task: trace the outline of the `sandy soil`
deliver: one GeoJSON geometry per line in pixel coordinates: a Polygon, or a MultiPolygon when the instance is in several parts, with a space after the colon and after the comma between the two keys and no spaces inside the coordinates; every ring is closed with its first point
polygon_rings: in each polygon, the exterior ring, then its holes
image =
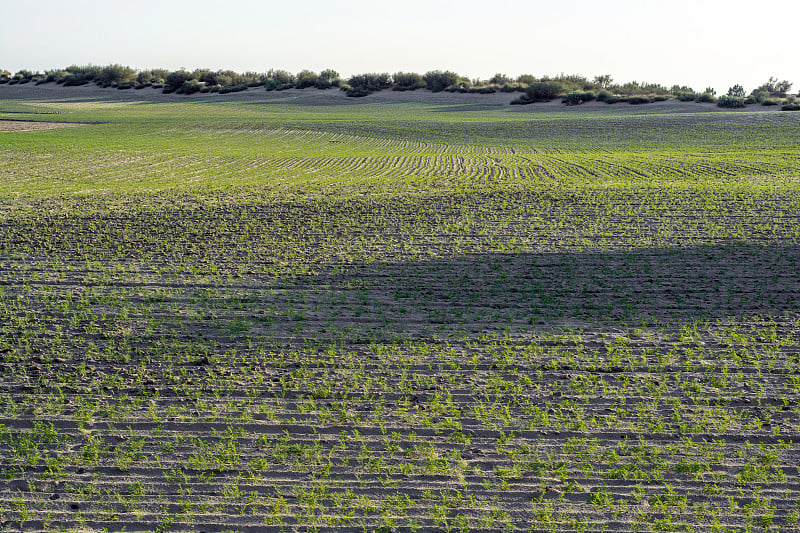
{"type": "Polygon", "coordinates": [[[611,105],[601,102],[591,102],[578,106],[566,106],[558,99],[550,102],[515,106],[508,105],[521,94],[519,93],[468,94],[442,92],[435,93],[425,90],[399,92],[388,90],[359,98],[349,98],[341,90],[293,89],[282,91],[265,91],[263,87],[256,87],[240,92],[221,95],[217,93],[198,93],[191,95],[165,94],[159,89],[150,88],[121,90],[90,85],[71,87],[51,83],[39,85],[0,85],[0,99],[88,99],[97,100],[112,99],[116,101],[155,101],[159,102],[214,99],[222,101],[262,101],[292,103],[307,105],[334,105],[368,103],[392,104],[403,103],[414,103],[444,106],[467,106],[472,110],[504,108],[510,112],[528,113],[562,111],[569,112],[582,112],[613,109],[619,112],[650,113],[721,112],[778,112],[780,107],[749,106],[740,110],[722,109],[711,103],[683,102],[672,100],[642,105],[633,105],[622,103],[611,105]]]}
{"type": "Polygon", "coordinates": [[[0,119],[0,132],[13,132],[39,130],[54,129],[81,125],[83,123],[65,122],[48,122],[36,121],[14,120],[4,120],[0,119]]]}

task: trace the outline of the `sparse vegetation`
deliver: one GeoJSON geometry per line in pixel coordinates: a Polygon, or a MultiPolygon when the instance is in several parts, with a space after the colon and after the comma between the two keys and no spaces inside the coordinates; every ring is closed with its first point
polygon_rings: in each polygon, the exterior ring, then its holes
{"type": "MultiPolygon", "coordinates": [[[[794,115],[756,105],[739,112],[651,112],[626,105],[522,110],[481,105],[480,99],[447,93],[440,100],[457,104],[418,105],[402,94],[385,94],[390,106],[347,100],[336,91],[326,106],[314,88],[287,97],[262,90],[202,101],[145,92],[94,91],[92,99],[27,99],[14,87],[0,89],[0,119],[94,123],[56,130],[3,132],[0,192],[0,510],[5,530],[247,530],[654,531],[792,530],[799,522],[797,471],[800,260],[798,121],[794,115]]],[[[226,74],[204,71],[190,80],[212,90],[226,74]]]]}

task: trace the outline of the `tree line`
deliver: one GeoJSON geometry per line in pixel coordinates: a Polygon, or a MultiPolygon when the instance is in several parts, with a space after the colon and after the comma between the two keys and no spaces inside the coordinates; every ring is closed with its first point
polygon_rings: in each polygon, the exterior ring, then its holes
{"type": "Polygon", "coordinates": [[[13,74],[0,68],[0,84],[51,83],[73,86],[92,84],[102,87],[121,89],[157,88],[166,93],[186,94],[203,93],[227,93],[241,91],[254,87],[262,87],[269,91],[315,88],[320,90],[338,88],[351,97],[362,97],[382,90],[405,91],[421,90],[487,94],[500,92],[521,94],[510,103],[522,105],[559,99],[566,105],[576,105],[595,100],[611,104],[621,102],[640,104],[676,98],[683,101],[714,102],[721,107],[737,108],[750,104],[775,105],[782,104],[785,109],[800,109],[796,95],[789,94],[793,83],[773,77],[748,94],[739,83],[730,88],[727,93],[718,97],[714,88],[697,91],[687,86],[635,82],[615,83],[610,75],[600,75],[590,79],[580,75],[535,76],[526,74],[513,78],[499,73],[486,80],[468,78],[451,71],[434,70],[422,74],[409,72],[357,74],[344,79],[333,68],[318,72],[305,70],[295,73],[279,69],[271,69],[266,72],[236,72],[229,70],[196,69],[192,71],[159,69],[137,70],[127,66],[113,64],[108,66],[78,65],[41,72],[22,70],[13,74]]]}

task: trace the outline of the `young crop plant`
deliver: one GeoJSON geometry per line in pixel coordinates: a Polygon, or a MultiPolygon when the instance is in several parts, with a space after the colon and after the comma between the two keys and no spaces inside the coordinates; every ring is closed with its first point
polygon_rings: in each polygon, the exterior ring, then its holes
{"type": "MultiPolygon", "coordinates": [[[[340,91],[279,88],[281,81],[308,84],[313,72],[234,80],[234,73],[204,69],[186,74],[209,87],[262,82],[268,90],[152,96],[149,90],[99,92],[93,100],[9,97],[0,86],[0,116],[98,124],[34,131],[4,131],[0,169],[13,178],[0,183],[0,445],[2,521],[11,530],[508,531],[730,531],[791,529],[797,525],[798,335],[800,170],[795,119],[773,107],[751,106],[732,112],[670,100],[654,107],[546,104],[514,108],[486,105],[484,98],[508,98],[498,75],[494,97],[458,93],[488,85],[440,71],[427,79],[446,84],[429,104],[414,92],[393,91],[353,101],[340,91]]],[[[558,84],[556,97],[601,89],[624,98],[661,94],[640,84],[595,86],[588,80],[565,78],[511,80],[509,85],[558,84]]],[[[416,77],[397,74],[391,86],[418,86],[416,77]]],[[[150,84],[171,74],[151,72],[150,84]]]]}

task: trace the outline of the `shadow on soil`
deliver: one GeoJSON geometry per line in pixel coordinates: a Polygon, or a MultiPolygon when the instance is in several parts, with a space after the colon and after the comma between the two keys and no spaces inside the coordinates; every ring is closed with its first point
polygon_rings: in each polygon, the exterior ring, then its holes
{"type": "Polygon", "coordinates": [[[537,325],[555,326],[566,323],[620,324],[637,325],[658,322],[748,318],[757,315],[765,318],[800,311],[800,246],[736,244],[727,244],[673,249],[648,249],[614,252],[542,253],[470,255],[453,259],[401,263],[381,262],[350,265],[343,271],[314,277],[308,283],[327,301],[338,322],[351,322],[354,326],[380,325],[389,330],[411,334],[421,330],[460,331],[467,333],[499,331],[537,325]]]}

